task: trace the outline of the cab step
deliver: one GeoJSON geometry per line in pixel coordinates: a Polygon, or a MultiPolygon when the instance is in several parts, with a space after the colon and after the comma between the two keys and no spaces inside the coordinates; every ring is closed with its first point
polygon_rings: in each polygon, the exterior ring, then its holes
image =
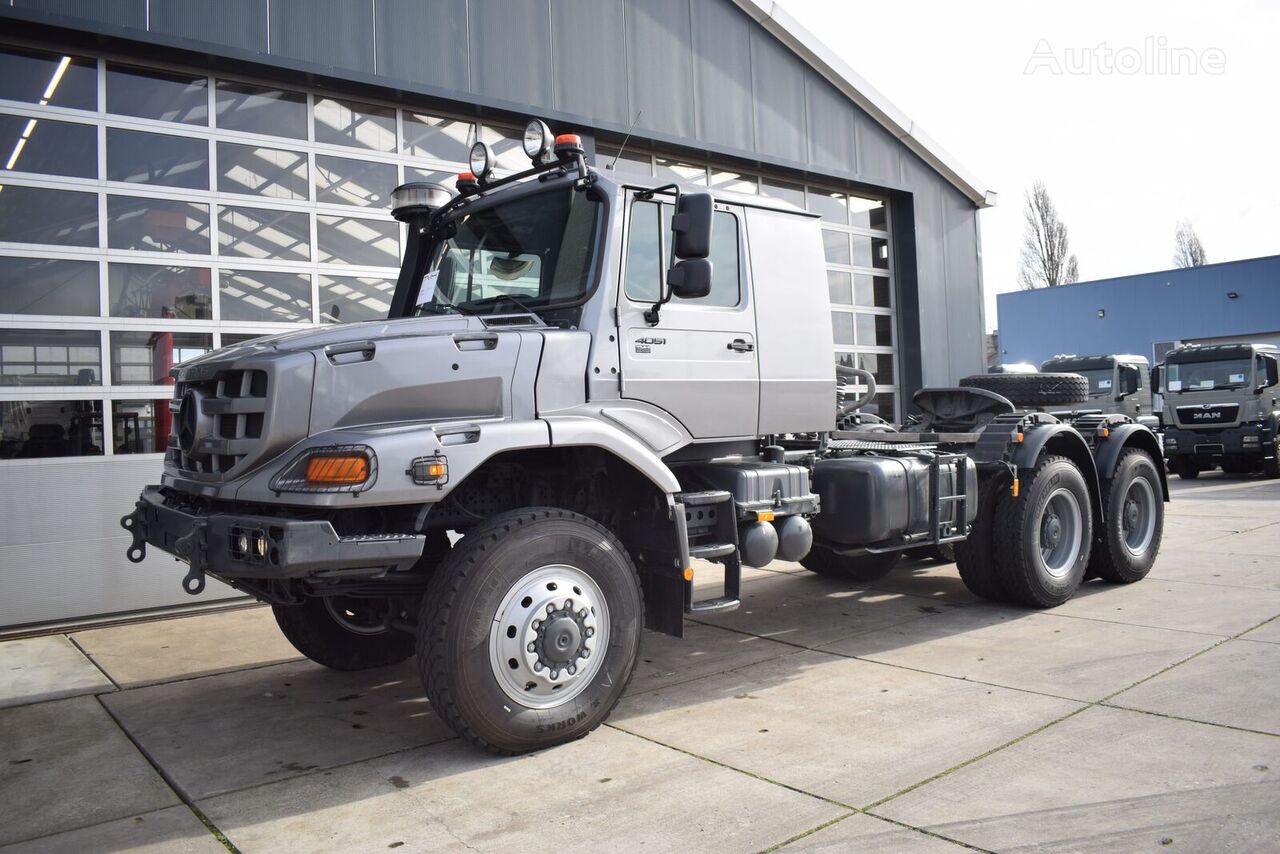
{"type": "Polygon", "coordinates": [[[708,615],[728,612],[740,607],[741,566],[737,538],[737,519],[736,506],[731,493],[721,490],[708,490],[681,493],[678,497],[680,511],[678,521],[685,542],[698,541],[696,545],[688,545],[685,566],[691,570],[691,560],[698,559],[718,562],[724,567],[723,590],[722,595],[700,600],[693,600],[692,574],[684,580],[684,609],[687,614],[708,615]]]}

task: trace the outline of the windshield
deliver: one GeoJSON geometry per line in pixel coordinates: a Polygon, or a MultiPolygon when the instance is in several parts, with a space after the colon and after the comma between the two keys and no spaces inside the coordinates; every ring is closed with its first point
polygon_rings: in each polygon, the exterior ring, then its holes
{"type": "Polygon", "coordinates": [[[1088,380],[1090,397],[1108,396],[1119,391],[1113,388],[1114,382],[1114,371],[1109,368],[1105,369],[1075,370],[1071,372],[1084,376],[1088,380]]]}
{"type": "Polygon", "coordinates": [[[1188,392],[1221,389],[1240,388],[1247,385],[1252,367],[1251,360],[1246,358],[1181,363],[1170,363],[1166,366],[1165,389],[1169,392],[1188,392]]]}
{"type": "Polygon", "coordinates": [[[586,194],[567,187],[522,197],[462,216],[453,221],[454,234],[436,246],[414,302],[417,314],[451,313],[486,314],[538,309],[578,302],[592,289],[601,205],[586,194]]]}

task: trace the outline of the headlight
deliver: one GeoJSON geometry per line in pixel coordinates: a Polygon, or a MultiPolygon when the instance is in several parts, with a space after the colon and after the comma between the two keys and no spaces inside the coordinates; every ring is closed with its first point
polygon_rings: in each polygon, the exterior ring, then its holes
{"type": "Polygon", "coordinates": [[[524,153],[530,158],[534,165],[538,165],[549,151],[554,141],[550,130],[546,124],[540,120],[534,119],[529,122],[524,131],[523,140],[524,153]]]}
{"type": "Polygon", "coordinates": [[[1260,437],[1256,435],[1247,435],[1242,438],[1242,444],[1253,444],[1255,445],[1260,444],[1260,437]]]}
{"type": "Polygon", "coordinates": [[[311,449],[303,452],[271,480],[270,487],[273,491],[309,493],[360,492],[372,487],[377,477],[377,459],[372,449],[362,444],[311,449]]]}
{"type": "Polygon", "coordinates": [[[488,178],[493,169],[494,159],[489,146],[483,142],[477,142],[471,147],[469,158],[470,171],[482,182],[488,178]]]}

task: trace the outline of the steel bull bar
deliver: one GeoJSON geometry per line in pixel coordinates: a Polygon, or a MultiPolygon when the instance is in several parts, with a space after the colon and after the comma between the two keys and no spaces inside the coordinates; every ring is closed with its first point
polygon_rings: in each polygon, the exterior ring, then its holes
{"type": "Polygon", "coordinates": [[[267,579],[367,577],[410,569],[422,555],[426,537],[420,534],[382,534],[339,537],[330,521],[228,513],[195,514],[166,505],[160,486],[146,486],[132,512],[122,518],[120,524],[133,537],[125,555],[133,564],[143,562],[149,544],[189,564],[181,585],[192,596],[204,591],[206,574],[225,579],[267,579]]]}

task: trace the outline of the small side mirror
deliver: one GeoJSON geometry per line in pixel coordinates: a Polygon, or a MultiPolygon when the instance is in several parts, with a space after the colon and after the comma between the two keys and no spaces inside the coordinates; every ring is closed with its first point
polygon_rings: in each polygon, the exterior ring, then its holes
{"type": "Polygon", "coordinates": [[[679,261],[668,272],[667,281],[673,296],[682,299],[696,299],[705,297],[710,293],[712,278],[712,262],[704,258],[692,258],[679,261]]]}
{"type": "Polygon", "coordinates": [[[1162,392],[1161,384],[1162,376],[1162,370],[1161,366],[1157,365],[1150,368],[1150,381],[1152,392],[1157,394],[1162,392]]]}
{"type": "Polygon", "coordinates": [[[1265,383],[1258,387],[1257,392],[1261,393],[1264,389],[1274,387],[1280,383],[1280,359],[1273,355],[1269,354],[1261,354],[1265,365],[1265,383]]]}
{"type": "Polygon", "coordinates": [[[1120,368],[1120,396],[1121,398],[1137,392],[1139,388],[1139,373],[1138,368],[1130,365],[1122,365],[1120,368]]]}
{"type": "Polygon", "coordinates": [[[713,209],[713,197],[708,193],[690,193],[680,195],[672,220],[673,244],[673,254],[677,259],[706,259],[710,253],[713,209]]]}

